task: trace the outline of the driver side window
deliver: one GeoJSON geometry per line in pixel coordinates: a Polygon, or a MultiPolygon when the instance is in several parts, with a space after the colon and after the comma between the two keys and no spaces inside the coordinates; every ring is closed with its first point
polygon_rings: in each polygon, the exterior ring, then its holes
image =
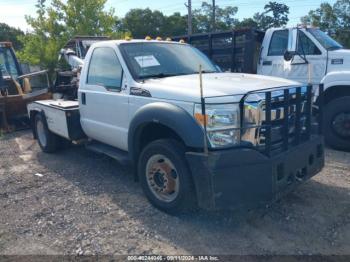
{"type": "Polygon", "coordinates": [[[274,32],[273,33],[271,39],[269,48],[268,52],[268,56],[283,56],[286,50],[287,50],[288,42],[288,37],[289,31],[287,30],[279,30],[274,32]]]}
{"type": "Polygon", "coordinates": [[[104,47],[99,47],[94,50],[91,58],[89,67],[88,71],[87,84],[98,85],[102,86],[109,90],[121,91],[123,72],[122,67],[115,52],[112,48],[104,47]]]}
{"type": "Polygon", "coordinates": [[[297,50],[299,54],[312,55],[320,55],[321,53],[321,51],[319,49],[309,37],[305,35],[306,34],[301,31],[298,31],[298,37],[297,50]]]}

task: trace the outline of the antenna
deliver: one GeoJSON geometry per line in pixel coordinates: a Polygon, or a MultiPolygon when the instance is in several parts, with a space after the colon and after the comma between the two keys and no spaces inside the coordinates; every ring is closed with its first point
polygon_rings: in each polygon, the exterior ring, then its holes
{"type": "Polygon", "coordinates": [[[203,141],[204,147],[204,154],[208,155],[208,151],[207,136],[207,120],[205,110],[205,99],[203,95],[203,91],[202,74],[202,65],[199,65],[199,76],[200,90],[201,104],[201,108],[203,120],[204,134],[203,139],[205,140],[203,141]]]}

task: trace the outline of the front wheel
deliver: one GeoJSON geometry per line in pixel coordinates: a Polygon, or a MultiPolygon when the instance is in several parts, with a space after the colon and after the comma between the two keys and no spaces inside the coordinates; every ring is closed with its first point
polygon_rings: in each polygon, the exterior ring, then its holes
{"type": "Polygon", "coordinates": [[[350,150],[350,96],[346,96],[333,100],[326,105],[325,110],[324,119],[324,123],[325,139],[327,144],[337,149],[346,150],[350,150]]]}
{"type": "Polygon", "coordinates": [[[173,213],[184,211],[194,208],[196,201],[194,187],[192,182],[191,175],[185,157],[185,149],[180,143],[175,140],[167,139],[153,141],[145,147],[140,155],[138,167],[138,172],[143,190],[150,202],[156,207],[166,212],[173,213]]]}

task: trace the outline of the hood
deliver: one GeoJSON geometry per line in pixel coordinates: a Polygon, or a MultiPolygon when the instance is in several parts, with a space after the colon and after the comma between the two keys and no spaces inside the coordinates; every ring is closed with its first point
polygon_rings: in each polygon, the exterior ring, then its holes
{"type": "Polygon", "coordinates": [[[339,49],[337,50],[329,51],[329,55],[339,57],[346,56],[350,56],[350,49],[339,49]]]}
{"type": "Polygon", "coordinates": [[[348,49],[338,49],[340,50],[329,51],[329,68],[328,72],[333,71],[346,70],[350,70],[350,50],[348,49]],[[338,61],[341,60],[342,58],[342,64],[334,64],[333,65],[332,60],[338,61]]]}
{"type": "MultiPolygon", "coordinates": [[[[258,75],[237,73],[207,73],[202,75],[203,85],[203,93],[204,97],[223,96],[234,95],[237,100],[240,100],[243,95],[251,91],[288,86],[300,85],[300,83],[281,78],[258,75]]],[[[154,98],[179,100],[183,101],[194,102],[200,101],[199,75],[197,74],[189,75],[177,76],[155,79],[149,79],[144,82],[141,87],[148,90],[154,98]]],[[[231,102],[233,97],[225,98],[217,98],[218,102],[227,102],[225,100],[230,99],[231,102]]]]}

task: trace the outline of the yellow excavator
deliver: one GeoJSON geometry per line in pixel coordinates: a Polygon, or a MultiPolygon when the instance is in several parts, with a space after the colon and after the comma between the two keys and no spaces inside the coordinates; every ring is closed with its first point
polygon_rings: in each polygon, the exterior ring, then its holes
{"type": "Polygon", "coordinates": [[[37,100],[47,99],[51,98],[50,87],[50,82],[47,70],[44,70],[27,74],[23,74],[22,69],[18,61],[12,46],[12,42],[0,42],[0,132],[9,132],[26,126],[27,113],[26,106],[29,102],[37,100]]]}

